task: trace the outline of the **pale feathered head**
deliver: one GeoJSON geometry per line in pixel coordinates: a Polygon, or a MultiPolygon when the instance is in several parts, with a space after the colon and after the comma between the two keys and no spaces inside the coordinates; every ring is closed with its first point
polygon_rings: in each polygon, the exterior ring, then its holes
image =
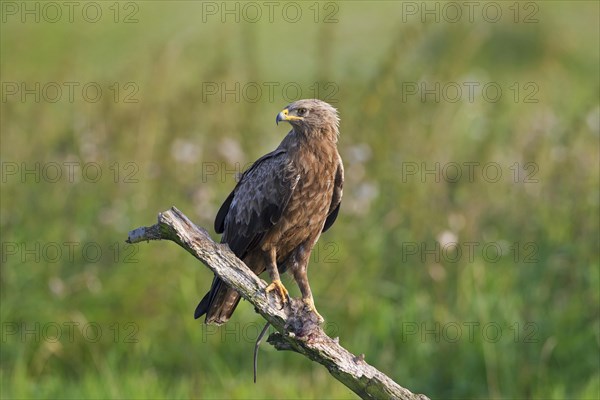
{"type": "Polygon", "coordinates": [[[276,118],[276,122],[285,121],[290,123],[295,131],[310,137],[317,137],[325,135],[336,142],[339,134],[339,119],[337,110],[329,104],[323,101],[316,99],[299,100],[290,104],[279,113],[276,118]]]}

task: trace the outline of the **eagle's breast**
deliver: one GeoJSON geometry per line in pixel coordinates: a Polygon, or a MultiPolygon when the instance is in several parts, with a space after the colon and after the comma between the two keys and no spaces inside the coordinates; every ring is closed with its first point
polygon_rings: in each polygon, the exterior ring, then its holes
{"type": "Polygon", "coordinates": [[[297,184],[279,222],[272,229],[263,242],[263,248],[275,246],[277,250],[277,260],[281,261],[300,245],[306,243],[310,249],[318,238],[322,230],[330,208],[333,194],[333,184],[337,167],[338,154],[334,143],[315,143],[307,142],[295,147],[290,153],[290,166],[298,178],[297,184]]]}

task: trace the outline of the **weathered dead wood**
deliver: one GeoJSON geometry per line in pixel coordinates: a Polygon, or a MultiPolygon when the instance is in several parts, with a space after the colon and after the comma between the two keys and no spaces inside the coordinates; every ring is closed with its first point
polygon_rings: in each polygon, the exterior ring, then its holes
{"type": "Polygon", "coordinates": [[[176,208],[158,214],[158,223],[150,227],[142,227],[129,232],[128,243],[164,239],[173,241],[179,245],[205,264],[226,283],[237,290],[277,331],[269,336],[268,342],[279,350],[293,350],[325,366],[334,377],[364,399],[427,399],[425,395],[415,394],[399,385],[383,373],[364,361],[364,356],[355,356],[340,345],[338,339],[333,339],[326,335],[317,323],[314,314],[308,313],[301,301],[294,299],[283,308],[274,292],[265,294],[266,283],[256,275],[224,245],[214,242],[205,230],[195,225],[176,208]]]}

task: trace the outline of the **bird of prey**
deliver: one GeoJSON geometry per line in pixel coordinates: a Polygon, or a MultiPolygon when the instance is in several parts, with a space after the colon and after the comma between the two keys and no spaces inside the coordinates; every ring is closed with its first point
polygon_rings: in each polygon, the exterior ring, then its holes
{"type": "MultiPolygon", "coordinates": [[[[231,250],[257,275],[267,270],[271,280],[266,292],[275,291],[284,304],[289,300],[288,292],[281,282],[279,274],[289,270],[300,289],[303,301],[310,311],[315,313],[320,323],[323,319],[316,310],[307,275],[307,266],[311,252],[321,233],[329,229],[337,218],[341,202],[344,177],[343,163],[337,149],[339,130],[339,118],[336,109],[327,103],[316,99],[304,99],[290,104],[277,115],[276,122],[286,121],[293,127],[277,148],[256,161],[242,174],[241,178],[216,215],[215,231],[222,234],[221,243],[227,243],[231,250]]],[[[219,325],[228,321],[239,302],[240,295],[215,276],[210,290],[200,302],[195,311],[196,319],[206,314],[205,323],[219,325]]]]}

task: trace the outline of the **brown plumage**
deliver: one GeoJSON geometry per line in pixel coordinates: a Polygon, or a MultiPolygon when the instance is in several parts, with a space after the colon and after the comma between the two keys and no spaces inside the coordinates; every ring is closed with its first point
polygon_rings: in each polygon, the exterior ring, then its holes
{"type": "MultiPolygon", "coordinates": [[[[267,291],[276,290],[285,302],[288,292],[281,283],[279,274],[289,270],[300,288],[303,300],[311,310],[316,311],[307,276],[307,267],[311,251],[321,233],[329,228],[337,217],[341,201],[344,176],[342,161],[337,150],[339,120],[336,109],[319,99],[295,101],[278,114],[276,122],[285,121],[291,123],[292,129],[275,150],[258,159],[243,175],[218,212],[215,222],[216,233],[223,233],[221,243],[227,243],[233,252],[257,275],[267,270],[272,282],[267,291]]],[[[196,308],[195,319],[206,314],[205,323],[222,324],[229,319],[240,300],[240,295],[215,276],[210,290],[196,308]]]]}

